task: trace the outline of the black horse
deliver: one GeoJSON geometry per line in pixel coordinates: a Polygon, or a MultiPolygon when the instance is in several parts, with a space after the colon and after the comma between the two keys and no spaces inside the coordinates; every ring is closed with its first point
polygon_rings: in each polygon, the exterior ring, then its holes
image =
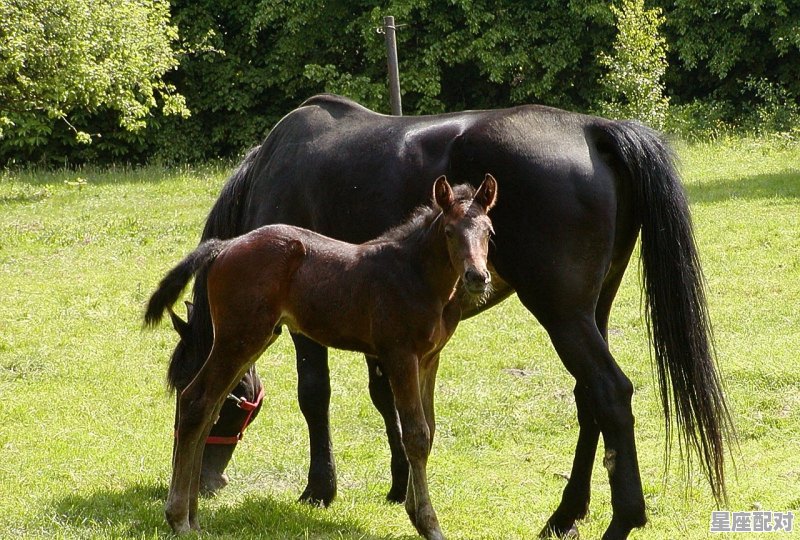
{"type": "MultiPolygon", "coordinates": [[[[322,95],[311,98],[278,122],[262,145],[252,150],[227,182],[208,217],[202,238],[231,238],[272,222],[298,225],[350,243],[364,243],[403,221],[415,207],[428,200],[430,180],[444,174],[478,186],[487,171],[498,179],[501,196],[491,214],[496,233],[490,255],[495,274],[493,295],[479,307],[464,299],[462,318],[496,304],[513,292],[546,329],[562,362],[576,380],[574,391],[580,428],[572,471],[561,502],[542,530],[542,536],[567,534],[587,512],[590,498],[590,477],[601,432],[605,443],[604,464],[608,471],[613,515],[604,539],[623,538],[647,521],[634,440],[634,420],[631,408],[632,385],[608,350],[607,333],[610,310],[639,233],[648,326],[652,340],[668,439],[674,417],[684,446],[695,449],[715,499],[725,498],[723,442],[732,428],[715,366],[701,272],[687,204],[671,151],[659,134],[638,123],[613,121],[539,106],[416,117],[381,116],[343,97],[322,95]]],[[[301,335],[292,335],[297,354],[298,398],[309,428],[311,453],[308,483],[301,500],[328,505],[337,492],[328,414],[330,391],[327,349],[301,335]]],[[[209,353],[213,337],[203,274],[194,284],[194,305],[186,322],[172,318],[181,337],[167,373],[171,385],[180,391],[192,380],[209,353]]],[[[367,359],[371,399],[384,418],[392,454],[392,485],[388,498],[399,502],[405,496],[408,474],[391,389],[377,359],[367,359]]],[[[212,435],[236,442],[262,385],[252,370],[234,391],[212,435]]],[[[227,482],[222,473],[235,446],[212,442],[206,446],[203,481],[209,490],[227,482]]]]}

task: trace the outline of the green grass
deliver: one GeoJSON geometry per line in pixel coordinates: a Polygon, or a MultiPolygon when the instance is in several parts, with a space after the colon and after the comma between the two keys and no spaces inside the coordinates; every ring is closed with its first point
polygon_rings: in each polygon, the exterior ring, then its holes
{"type": "MultiPolygon", "coordinates": [[[[205,216],[229,170],[221,165],[179,170],[154,168],[48,173],[0,173],[0,538],[169,538],[163,512],[170,462],[173,403],[164,384],[166,363],[176,338],[167,325],[149,333],[140,331],[143,304],[162,274],[195,245],[205,216]]],[[[679,148],[707,279],[719,355],[741,444],[729,485],[732,510],[800,510],[800,146],[790,142],[739,139],[679,148]]],[[[570,466],[577,432],[571,381],[535,319],[513,298],[488,313],[463,323],[443,355],[437,394],[437,436],[429,466],[432,496],[445,532],[450,539],[533,538],[557,504],[570,466]],[[522,368],[525,376],[514,376],[507,368],[522,368]]],[[[258,363],[267,388],[264,411],[248,432],[229,470],[233,483],[217,497],[200,502],[204,536],[226,538],[416,538],[402,508],[382,502],[388,486],[388,452],[380,419],[368,400],[364,361],[356,354],[334,352],[331,357],[333,388],[331,414],[339,477],[339,499],[326,511],[294,503],[304,485],[307,462],[307,433],[295,399],[294,361],[288,339],[280,339],[258,363]]],[[[708,488],[697,474],[685,482],[676,453],[665,478],[662,419],[649,360],[635,263],[627,274],[612,315],[611,351],[634,382],[638,448],[650,523],[631,537],[641,539],[722,538],[707,532],[710,513],[714,508],[708,488]]],[[[610,518],[608,482],[599,460],[594,471],[592,511],[581,527],[582,538],[599,538],[610,518]]]]}

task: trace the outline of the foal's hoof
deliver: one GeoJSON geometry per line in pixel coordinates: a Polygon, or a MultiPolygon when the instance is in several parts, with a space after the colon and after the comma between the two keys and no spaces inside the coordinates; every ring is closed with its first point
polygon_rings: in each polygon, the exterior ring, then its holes
{"type": "Polygon", "coordinates": [[[437,523],[432,527],[425,527],[415,524],[415,527],[420,536],[421,536],[427,540],[446,540],[442,532],[437,523]]]}
{"type": "Polygon", "coordinates": [[[228,485],[229,481],[228,475],[224,473],[210,473],[201,475],[200,486],[201,493],[205,496],[212,496],[228,485]]]}
{"type": "Polygon", "coordinates": [[[580,538],[577,527],[574,522],[570,524],[561,526],[548,522],[548,523],[539,534],[539,538],[543,539],[550,538],[576,539],[580,538]]]}
{"type": "Polygon", "coordinates": [[[179,535],[187,534],[192,531],[192,527],[190,526],[188,518],[180,519],[175,519],[171,517],[171,516],[168,510],[165,514],[166,514],[166,519],[172,530],[174,534],[179,535]]]}
{"type": "Polygon", "coordinates": [[[440,530],[433,530],[435,531],[430,531],[427,533],[421,533],[423,537],[427,540],[445,540],[444,536],[440,530]]]}
{"type": "Polygon", "coordinates": [[[439,523],[435,513],[430,512],[423,509],[420,514],[413,508],[409,508],[408,503],[406,506],[406,512],[412,524],[420,535],[427,540],[444,540],[444,536],[439,525],[439,523]]]}

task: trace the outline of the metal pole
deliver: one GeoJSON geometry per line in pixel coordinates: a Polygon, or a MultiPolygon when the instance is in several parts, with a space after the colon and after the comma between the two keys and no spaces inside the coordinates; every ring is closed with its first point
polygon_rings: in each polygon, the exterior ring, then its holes
{"type": "Polygon", "coordinates": [[[393,16],[384,16],[383,28],[387,50],[389,87],[390,93],[391,113],[398,116],[402,116],[402,110],[400,90],[398,59],[397,53],[395,32],[396,28],[393,16]]]}

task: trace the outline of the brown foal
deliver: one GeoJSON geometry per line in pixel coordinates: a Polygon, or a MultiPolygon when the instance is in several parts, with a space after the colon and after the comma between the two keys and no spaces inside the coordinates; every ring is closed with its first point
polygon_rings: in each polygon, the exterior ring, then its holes
{"type": "Polygon", "coordinates": [[[391,384],[402,430],[402,441],[411,468],[405,509],[420,534],[429,540],[444,538],[429,496],[426,467],[434,430],[433,396],[438,355],[453,333],[461,317],[456,290],[459,280],[468,294],[485,295],[490,284],[487,260],[491,222],[487,213],[496,201],[497,183],[489,173],[477,190],[465,185],[452,188],[443,175],[433,185],[433,206],[420,208],[406,223],[365,244],[355,245],[335,240],[304,229],[286,225],[268,225],[231,240],[208,240],[168,273],[151,297],[145,319],[148,324],[156,324],[177,299],[193,275],[206,279],[214,332],[213,348],[201,370],[180,395],[176,446],[173,459],[173,473],[166,505],[166,518],[176,533],[200,529],[197,516],[200,473],[205,441],[227,395],[276,337],[283,325],[326,346],[361,352],[377,359],[391,384]]]}

